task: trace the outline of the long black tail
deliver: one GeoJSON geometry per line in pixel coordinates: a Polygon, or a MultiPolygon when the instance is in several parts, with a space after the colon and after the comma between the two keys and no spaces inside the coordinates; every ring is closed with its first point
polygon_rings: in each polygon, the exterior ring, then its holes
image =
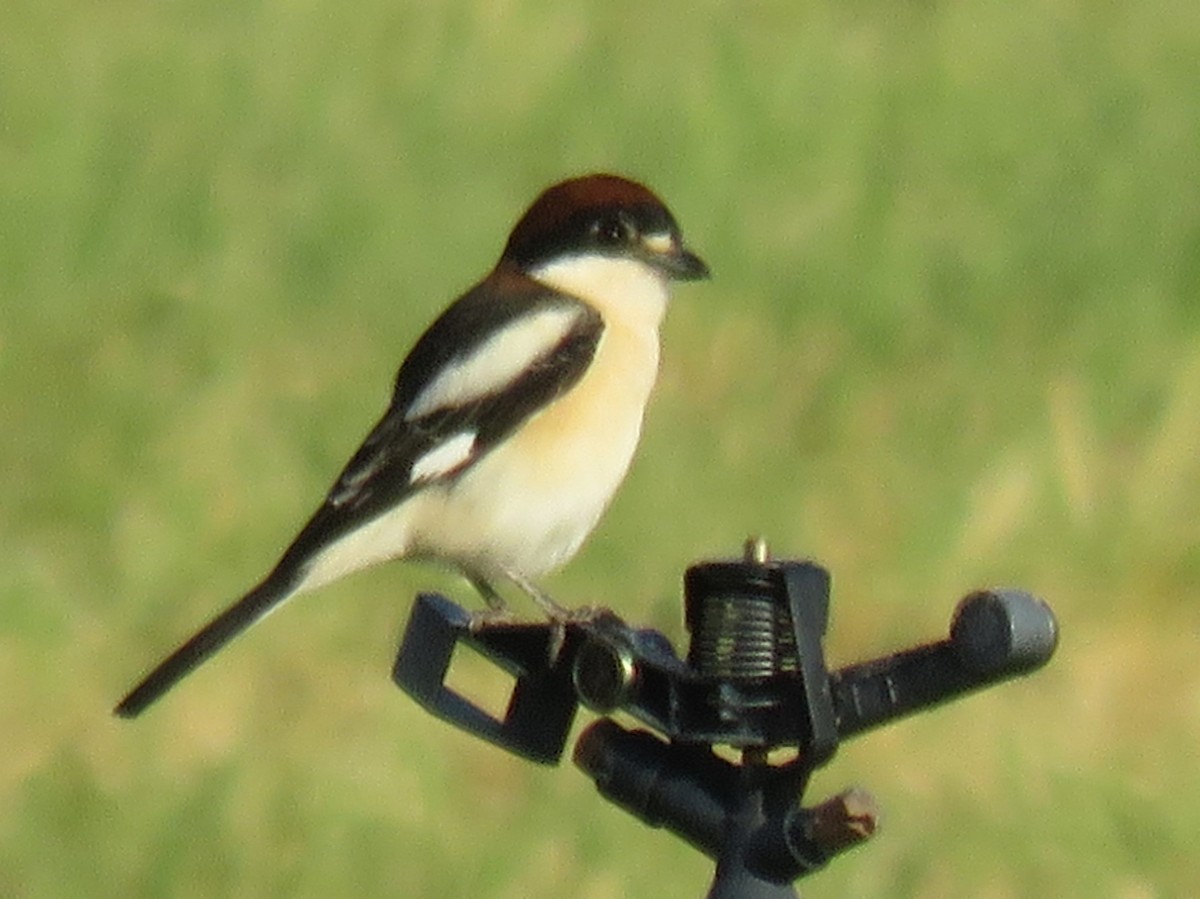
{"type": "Polygon", "coordinates": [[[295,578],[282,576],[278,570],[251,591],[217,616],[166,658],[120,701],[114,709],[114,714],[124,718],[136,717],[168,690],[231,640],[293,594],[295,586],[295,578]]]}

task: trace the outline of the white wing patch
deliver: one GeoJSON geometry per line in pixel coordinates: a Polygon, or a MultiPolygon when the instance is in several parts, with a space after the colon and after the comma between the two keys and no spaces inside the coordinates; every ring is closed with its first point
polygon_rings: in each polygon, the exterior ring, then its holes
{"type": "Polygon", "coordinates": [[[410,484],[437,478],[454,470],[469,460],[473,454],[477,433],[473,430],[459,433],[441,443],[414,462],[410,471],[410,484]]]}
{"type": "MultiPolygon", "coordinates": [[[[405,420],[410,421],[438,410],[457,407],[502,389],[523,374],[533,362],[560,342],[577,320],[582,311],[574,308],[550,308],[519,319],[509,324],[482,343],[467,357],[453,361],[431,379],[405,412],[405,420]]],[[[433,457],[447,448],[444,444],[425,458],[433,457]]]]}

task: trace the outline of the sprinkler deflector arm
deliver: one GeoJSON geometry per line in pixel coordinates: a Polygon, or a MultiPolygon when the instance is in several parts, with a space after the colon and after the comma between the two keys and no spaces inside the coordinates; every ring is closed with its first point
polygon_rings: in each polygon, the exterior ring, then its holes
{"type": "Polygon", "coordinates": [[[918,711],[1038,669],[1051,657],[1057,642],[1057,626],[1049,607],[1024,591],[996,590],[975,592],[960,602],[947,639],[827,673],[805,671],[805,678],[780,675],[762,683],[734,686],[696,677],[660,632],[632,629],[610,612],[587,623],[568,624],[561,651],[551,660],[552,633],[549,624],[503,624],[471,632],[469,613],[440,595],[422,594],[414,607],[393,672],[394,681],[433,715],[527,759],[553,765],[560,760],[579,701],[603,713],[622,709],[671,740],[767,747],[789,745],[830,754],[828,727],[832,724],[834,744],[918,711]],[[514,677],[515,685],[504,719],[495,718],[444,682],[454,651],[460,644],[471,647],[514,677]],[[733,722],[730,708],[741,714],[733,722]]]}

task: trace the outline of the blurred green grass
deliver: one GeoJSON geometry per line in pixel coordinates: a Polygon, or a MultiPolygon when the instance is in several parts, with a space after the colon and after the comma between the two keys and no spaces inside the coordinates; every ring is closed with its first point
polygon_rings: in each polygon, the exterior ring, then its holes
{"type": "Polygon", "coordinates": [[[387,665],[414,590],[455,585],[428,569],[393,565],[333,587],[271,619],[136,725],[114,722],[107,711],[144,665],[264,572],[383,406],[396,364],[431,315],[492,263],[514,218],[541,186],[568,174],[603,168],[639,176],[664,194],[717,278],[681,293],[666,325],[663,378],[632,476],[584,553],[549,586],[571,602],[604,601],[678,636],[678,574],[692,559],[734,553],[747,532],[767,532],[778,553],[819,557],[835,574],[832,659],[843,663],[941,633],[956,598],[979,584],[1018,583],[1052,600],[1064,629],[1058,658],[1036,677],[846,745],[814,789],[864,783],[881,798],[887,819],[876,840],[804,885],[810,896],[1185,896],[1194,888],[1200,728],[1200,154],[1200,10],[1180,0],[1085,5],[1058,0],[903,4],[367,3],[10,2],[0,7],[0,700],[0,895],[698,896],[711,868],[690,850],[605,806],[573,769],[535,770],[435,724],[387,683],[387,665]]]}

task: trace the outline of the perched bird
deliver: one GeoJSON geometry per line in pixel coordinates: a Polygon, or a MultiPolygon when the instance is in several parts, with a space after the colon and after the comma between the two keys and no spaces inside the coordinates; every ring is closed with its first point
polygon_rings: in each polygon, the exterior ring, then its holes
{"type": "Polygon", "coordinates": [[[678,225],[664,204],[646,187],[618,176],[598,174],[560,182],[541,194],[514,227],[497,265],[483,280],[450,305],[421,336],[399,369],[389,408],[342,471],[322,503],[264,580],[215,618],[150,672],[115,708],[116,715],[133,718],[226,643],[287,599],[375,563],[396,558],[436,560],[454,567],[476,586],[493,609],[504,608],[494,583],[506,579],[531,597],[555,620],[571,615],[539,590],[533,580],[569,561],[594,527],[629,467],[659,363],[659,327],[667,306],[670,281],[706,278],[708,267],[684,247],[678,225]]]}

